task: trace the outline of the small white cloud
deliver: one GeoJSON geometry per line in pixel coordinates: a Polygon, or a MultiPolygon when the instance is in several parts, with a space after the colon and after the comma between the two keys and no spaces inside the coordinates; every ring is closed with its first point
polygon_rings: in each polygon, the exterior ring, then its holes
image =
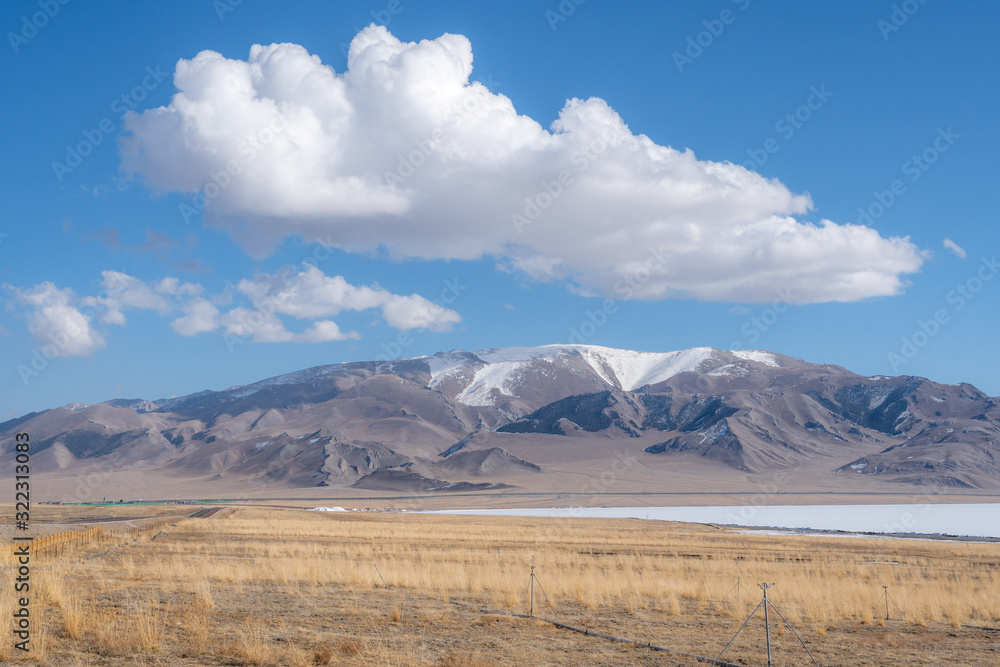
{"type": "Polygon", "coordinates": [[[736,306],[729,308],[729,313],[736,315],[743,315],[749,313],[749,308],[742,306],[736,306]]]}
{"type": "Polygon", "coordinates": [[[236,307],[220,317],[221,324],[225,326],[227,334],[242,337],[252,336],[254,342],[268,343],[287,342],[292,342],[296,335],[286,329],[280,319],[273,312],[263,313],[257,310],[240,307],[236,307]]]}
{"type": "Polygon", "coordinates": [[[382,313],[389,325],[399,330],[420,329],[424,328],[434,331],[449,331],[462,320],[461,316],[456,312],[434,303],[419,295],[414,294],[409,296],[392,295],[386,299],[382,306],[382,313]]]}
{"type": "Polygon", "coordinates": [[[353,286],[341,276],[328,277],[318,268],[310,267],[298,274],[289,269],[272,274],[260,274],[249,280],[242,280],[237,288],[249,298],[257,310],[268,311],[301,319],[329,318],[345,311],[360,311],[378,308],[389,325],[400,330],[426,328],[435,331],[449,331],[462,317],[456,312],[434,303],[417,294],[407,296],[394,294],[379,286],[353,286]]]}
{"type": "Polygon", "coordinates": [[[503,308],[506,310],[515,310],[515,308],[512,304],[508,303],[503,306],[503,308]]]}
{"type": "Polygon", "coordinates": [[[950,239],[946,238],[943,242],[943,246],[949,250],[954,254],[960,258],[965,259],[967,255],[966,251],[956,243],[950,239]]]}
{"type": "Polygon", "coordinates": [[[262,343],[318,343],[351,339],[360,339],[360,335],[354,331],[342,332],[337,324],[328,320],[319,320],[312,323],[304,332],[297,334],[287,329],[279,317],[273,312],[266,313],[252,309],[238,307],[221,316],[220,323],[225,326],[227,334],[243,338],[250,337],[253,342],[262,343]]]}
{"type": "Polygon", "coordinates": [[[78,356],[90,356],[97,350],[106,347],[103,335],[92,327],[91,318],[80,311],[76,306],[76,296],[72,289],[58,289],[53,283],[46,281],[30,289],[24,290],[5,285],[29,310],[27,314],[28,328],[32,335],[45,345],[47,356],[63,357],[78,356]]]}
{"type": "Polygon", "coordinates": [[[171,323],[171,327],[179,334],[183,336],[190,336],[213,331],[220,326],[218,308],[204,298],[196,298],[182,306],[182,311],[186,314],[171,323]]]}
{"type": "Polygon", "coordinates": [[[124,325],[126,321],[123,311],[127,309],[149,309],[164,313],[171,310],[172,306],[150,286],[137,278],[117,271],[102,271],[102,290],[98,296],[82,298],[81,304],[99,311],[99,317],[102,322],[108,324],[124,325]]]}
{"type": "Polygon", "coordinates": [[[202,294],[204,290],[203,286],[187,282],[181,283],[179,279],[171,276],[167,276],[157,283],[154,288],[157,292],[173,296],[198,296],[202,294]]]}
{"type": "Polygon", "coordinates": [[[274,274],[258,274],[252,279],[241,280],[237,288],[261,309],[265,303],[276,312],[299,318],[313,318],[334,316],[344,310],[357,311],[375,308],[383,303],[388,294],[385,290],[364,286],[357,287],[349,283],[341,276],[327,277],[319,268],[312,267],[296,274],[293,269],[287,268],[274,274]]]}
{"type": "Polygon", "coordinates": [[[339,327],[335,322],[327,320],[320,320],[315,322],[304,332],[297,338],[304,342],[319,342],[338,341],[350,339],[360,339],[360,335],[356,331],[342,332],[339,327]]]}

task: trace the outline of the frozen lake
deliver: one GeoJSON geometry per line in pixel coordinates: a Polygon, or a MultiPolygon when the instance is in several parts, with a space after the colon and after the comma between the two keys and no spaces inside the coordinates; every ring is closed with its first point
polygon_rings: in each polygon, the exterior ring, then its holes
{"type": "Polygon", "coordinates": [[[887,505],[750,506],[678,507],[570,508],[474,510],[453,510],[433,513],[512,516],[632,518],[768,528],[799,529],[869,533],[893,533],[1000,538],[1000,504],[896,504],[887,505]]]}

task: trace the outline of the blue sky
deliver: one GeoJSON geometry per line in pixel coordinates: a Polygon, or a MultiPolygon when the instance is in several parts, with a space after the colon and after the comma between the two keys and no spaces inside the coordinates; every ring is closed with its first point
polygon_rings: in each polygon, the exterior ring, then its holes
{"type": "Polygon", "coordinates": [[[703,346],[764,349],[849,368],[863,374],[907,374],[972,384],[998,396],[996,336],[1000,288],[991,259],[998,253],[996,167],[999,48],[993,34],[1000,8],[973,2],[597,2],[342,2],[188,1],[135,3],[7,1],[0,10],[4,136],[0,224],[1,419],[73,401],[95,402],[118,396],[156,398],[239,384],[317,364],[500,346],[576,342],[657,351],[703,346]],[[231,159],[240,171],[197,211],[196,197],[231,159]],[[218,53],[188,68],[179,89],[174,68],[206,50],[218,53]],[[248,93],[240,77],[255,57],[261,73],[248,93]],[[462,99],[475,103],[461,121],[444,122],[462,99]],[[345,47],[362,31],[350,77],[345,47]],[[398,158],[421,163],[400,180],[398,158]],[[299,44],[251,55],[251,46],[299,44]],[[568,182],[550,202],[551,192],[563,171],[568,182]],[[66,150],[83,146],[79,164],[66,150]]]}

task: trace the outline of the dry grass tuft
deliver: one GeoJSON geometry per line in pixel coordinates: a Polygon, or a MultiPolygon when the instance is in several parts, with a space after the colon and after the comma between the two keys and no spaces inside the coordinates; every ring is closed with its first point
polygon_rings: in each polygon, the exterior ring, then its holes
{"type": "Polygon", "coordinates": [[[197,600],[179,611],[180,623],[182,629],[186,653],[191,656],[199,656],[204,654],[207,649],[211,635],[211,619],[208,607],[200,603],[197,600]]]}
{"type": "Polygon", "coordinates": [[[223,646],[222,655],[236,665],[247,665],[257,667],[276,665],[278,661],[274,651],[268,642],[267,637],[260,620],[251,619],[238,629],[234,638],[230,640],[223,646]]]}
{"type": "Polygon", "coordinates": [[[63,622],[63,633],[72,640],[80,639],[82,635],[83,620],[83,607],[80,598],[76,595],[67,595],[61,607],[63,622]]]}
{"type": "MultiPolygon", "coordinates": [[[[362,654],[363,650],[362,642],[356,639],[343,639],[338,642],[339,653],[349,656],[358,656],[362,654]]],[[[326,658],[326,662],[320,662],[320,664],[332,664],[332,659],[333,653],[332,649],[327,648],[329,657],[326,658]]]]}
{"type": "Polygon", "coordinates": [[[441,657],[437,667],[491,667],[494,663],[483,658],[478,652],[460,653],[453,650],[441,657]]]}

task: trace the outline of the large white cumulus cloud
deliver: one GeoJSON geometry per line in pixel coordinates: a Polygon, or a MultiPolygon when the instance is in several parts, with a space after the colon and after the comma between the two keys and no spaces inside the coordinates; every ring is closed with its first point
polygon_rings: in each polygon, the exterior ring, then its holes
{"type": "Polygon", "coordinates": [[[128,115],[122,153],[125,173],[143,179],[153,191],[191,193],[207,224],[226,229],[252,256],[264,256],[286,235],[330,242],[351,252],[383,251],[396,258],[465,259],[496,256],[501,266],[543,281],[562,280],[577,292],[646,299],[688,296],[712,300],[767,301],[791,287],[798,302],[846,301],[901,292],[905,274],[919,270],[925,256],[906,238],[884,238],[871,228],[822,220],[815,224],[797,219],[813,207],[810,198],[738,165],[698,160],[693,152],[657,145],[644,135],[635,135],[603,99],[569,100],[548,129],[516,111],[510,99],[470,80],[473,56],[468,39],[450,34],[417,43],[401,43],[383,27],[369,26],[353,38],[346,72],[337,73],[297,44],[253,45],[246,61],[228,59],[210,50],[178,63],[173,80],[178,91],[168,106],[128,115]]]}

